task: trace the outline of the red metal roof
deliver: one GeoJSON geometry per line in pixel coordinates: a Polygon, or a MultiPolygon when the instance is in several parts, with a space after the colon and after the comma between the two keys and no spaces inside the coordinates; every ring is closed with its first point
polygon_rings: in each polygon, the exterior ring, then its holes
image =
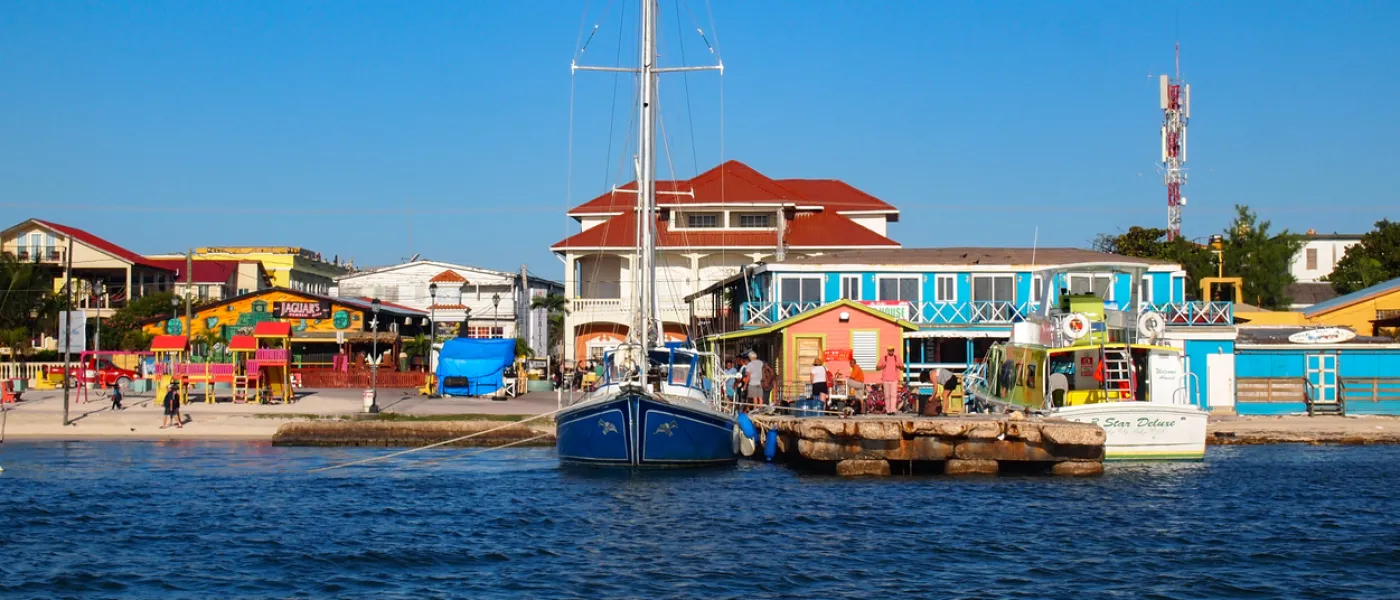
{"type": "Polygon", "coordinates": [[[91,246],[133,264],[163,269],[166,268],[140,255],[81,229],[37,219],[32,219],[33,222],[70,237],[75,241],[91,246]]]}
{"type": "MultiPolygon", "coordinates": [[[[821,179],[773,180],[740,161],[730,160],[687,181],[657,181],[657,191],[694,192],[694,196],[684,195],[659,194],[656,202],[660,205],[710,204],[802,204],[826,206],[833,210],[894,210],[894,207],[839,180],[821,179]]],[[[636,206],[636,195],[632,193],[610,191],[574,208],[569,214],[610,213],[629,211],[636,206]]],[[[636,181],[620,187],[629,190],[636,190],[636,181]]]]}
{"type": "Polygon", "coordinates": [[[454,271],[449,269],[442,272],[430,279],[430,283],[460,283],[467,282],[467,279],[463,276],[454,271]]]}
{"type": "Polygon", "coordinates": [[[158,335],[153,338],[151,345],[152,352],[169,351],[182,351],[186,349],[187,344],[187,340],[186,336],[178,335],[158,335]]]}
{"type": "MultiPolygon", "coordinates": [[[[846,217],[832,212],[797,213],[786,225],[786,246],[792,248],[899,247],[898,243],[878,234],[846,217]]],[[[699,248],[703,247],[756,248],[773,248],[778,244],[776,231],[772,229],[748,231],[731,230],[699,230],[671,231],[665,222],[658,221],[657,248],[699,248]]],[[[630,213],[613,217],[601,223],[551,246],[556,250],[571,248],[633,248],[636,243],[635,220],[630,213]]]]}
{"type": "Polygon", "coordinates": [[[257,338],[266,337],[291,337],[291,324],[287,322],[267,321],[255,323],[253,335],[257,338]]]}
{"type": "MultiPolygon", "coordinates": [[[[197,284],[225,284],[235,275],[242,261],[232,260],[196,260],[192,261],[193,281],[197,284]]],[[[186,281],[186,259],[147,259],[148,263],[178,273],[177,283],[182,283],[186,281]]]]}
{"type": "Polygon", "coordinates": [[[833,179],[784,179],[777,182],[783,186],[796,192],[813,203],[818,204],[829,210],[840,211],[893,211],[895,207],[842,181],[833,179]]]}
{"type": "Polygon", "coordinates": [[[229,349],[233,351],[251,351],[256,350],[257,346],[256,337],[245,335],[234,335],[229,342],[229,349]]]}

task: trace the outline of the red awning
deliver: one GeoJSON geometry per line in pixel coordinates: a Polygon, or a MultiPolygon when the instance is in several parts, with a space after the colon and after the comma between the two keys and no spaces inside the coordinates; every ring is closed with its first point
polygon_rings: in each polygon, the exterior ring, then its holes
{"type": "Polygon", "coordinates": [[[230,340],[229,347],[230,351],[253,351],[257,349],[256,337],[245,335],[236,335],[230,340]]]}
{"type": "Polygon", "coordinates": [[[154,338],[151,345],[152,352],[173,351],[184,351],[187,347],[187,337],[180,335],[159,335],[154,338]]]}
{"type": "Polygon", "coordinates": [[[256,323],[253,334],[255,338],[275,337],[286,338],[291,337],[291,324],[286,322],[276,322],[269,321],[256,323]]]}

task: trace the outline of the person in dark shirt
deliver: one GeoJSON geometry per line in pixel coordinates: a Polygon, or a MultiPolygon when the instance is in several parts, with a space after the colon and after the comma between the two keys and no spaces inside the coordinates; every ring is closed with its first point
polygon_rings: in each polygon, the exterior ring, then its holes
{"type": "Polygon", "coordinates": [[[165,428],[172,424],[179,428],[183,427],[180,411],[180,396],[178,383],[172,382],[168,387],[165,395],[163,399],[163,407],[164,411],[163,422],[161,428],[165,428]]]}
{"type": "Polygon", "coordinates": [[[122,404],[123,396],[119,385],[115,382],[110,384],[111,402],[112,400],[111,411],[124,410],[122,404]]]}

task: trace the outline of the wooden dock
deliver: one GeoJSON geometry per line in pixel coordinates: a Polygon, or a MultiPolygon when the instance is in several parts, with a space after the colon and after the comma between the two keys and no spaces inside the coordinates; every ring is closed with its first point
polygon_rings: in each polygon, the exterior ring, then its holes
{"type": "MultiPolygon", "coordinates": [[[[845,476],[887,476],[894,472],[939,472],[950,475],[991,474],[1002,472],[1046,472],[1057,475],[1082,476],[1102,474],[1105,434],[1100,426],[1057,419],[1000,415],[976,415],[939,417],[867,415],[847,418],[833,417],[799,417],[784,415],[750,415],[756,425],[763,430],[777,430],[777,458],[801,467],[830,470],[845,476]]],[[[764,455],[761,448],[754,456],[764,455]]]]}

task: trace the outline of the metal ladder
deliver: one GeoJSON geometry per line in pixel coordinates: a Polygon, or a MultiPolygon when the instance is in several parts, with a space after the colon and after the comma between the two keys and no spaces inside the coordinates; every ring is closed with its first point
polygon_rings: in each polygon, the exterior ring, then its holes
{"type": "Polygon", "coordinates": [[[1122,348],[1109,348],[1105,347],[1100,350],[1104,373],[1103,382],[1104,388],[1107,393],[1118,392],[1127,394],[1127,399],[1134,399],[1135,393],[1134,368],[1132,363],[1130,351],[1122,348]]]}

